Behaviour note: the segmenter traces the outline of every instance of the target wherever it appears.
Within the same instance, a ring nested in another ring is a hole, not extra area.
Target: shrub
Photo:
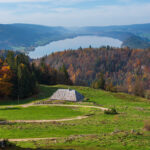
[[[117,88],[114,86],[112,82],[108,84],[106,84],[106,88],[105,86],[106,91],[115,92],[117,92]]]
[[[105,114],[113,115],[118,114],[117,110],[114,108],[110,108],[112,109],[105,110],[104,113]]]
[[[146,120],[148,121],[145,121],[144,128],[146,131],[150,131],[150,120]]]
[[[145,97],[144,96],[145,94],[144,85],[140,78],[139,78],[137,79],[136,79],[133,90],[135,96]]]
[[[103,89],[104,91],[105,87],[105,82],[104,75],[101,73],[97,75],[97,79],[91,84],[91,87],[95,89]]]
[[[84,101],[88,101],[90,99],[85,97],[84,100]]]
[[[6,121],[6,119],[2,118],[0,118],[1,123],[2,121]]]
[[[145,98],[150,99],[150,90],[147,90],[145,93]]]

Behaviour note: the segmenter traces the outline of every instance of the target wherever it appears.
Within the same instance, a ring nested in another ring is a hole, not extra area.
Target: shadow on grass
[[[39,85],[38,90],[39,91],[38,94],[32,96],[32,97],[24,99],[18,100],[6,99],[8,100],[0,100],[0,105],[17,105],[24,104],[35,101],[40,100],[44,100],[49,98],[58,88],[56,87],[43,85]]]
[[[18,107],[14,108],[16,107],[12,108],[7,108],[9,107],[5,108],[0,108],[0,112],[2,110],[20,110],[20,108]]]
[[[0,120],[0,125],[15,125],[17,123],[9,122],[6,120],[2,120],[4,121]]]
[[[0,141],[0,150],[75,150],[73,149],[50,149],[52,148],[48,149],[47,148],[45,149],[41,148],[43,149],[39,148],[35,149],[29,148],[22,148],[18,146],[17,146],[13,143],[12,143],[7,140],[4,140]]]
[[[73,149],[43,149],[39,148],[35,149],[26,148],[16,147],[7,147],[9,148],[1,149],[2,150],[75,150]]]

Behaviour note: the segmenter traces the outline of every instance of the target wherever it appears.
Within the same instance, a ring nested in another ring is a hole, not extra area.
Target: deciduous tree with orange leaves
[[[12,78],[13,75],[11,70],[9,66],[5,64],[5,65],[1,67],[0,72],[0,95],[1,97],[8,96],[11,94],[12,90],[12,86],[13,86],[11,82],[10,82]]]

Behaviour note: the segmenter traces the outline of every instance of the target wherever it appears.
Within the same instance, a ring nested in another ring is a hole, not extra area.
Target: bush
[[[150,131],[150,120],[146,121],[145,120],[144,128],[146,131]]]
[[[5,140],[0,141],[0,148],[5,149],[7,147],[11,147],[13,145],[10,143],[9,142],[7,139],[3,139]]]
[[[104,91],[105,87],[105,82],[104,75],[101,73],[97,75],[97,79],[91,84],[91,87],[95,89],[103,89]]]
[[[110,108],[112,109],[105,110],[104,113],[105,114],[113,115],[118,114],[117,110],[114,108]]]
[[[150,90],[147,90],[145,93],[145,97],[146,99],[150,99]]]
[[[84,100],[85,102],[89,100],[90,99],[85,97]]]
[[[140,78],[139,78],[137,79],[136,79],[133,90],[135,96],[145,97],[144,96],[145,94],[144,85]]]
[[[106,84],[106,88],[105,86],[106,91],[115,92],[117,92],[117,88],[114,86],[112,82],[108,84]]]
[[[1,123],[2,121],[6,121],[6,119],[2,118],[0,118]]]

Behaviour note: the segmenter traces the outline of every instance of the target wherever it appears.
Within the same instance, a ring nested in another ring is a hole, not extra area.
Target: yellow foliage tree
[[[0,96],[9,96],[11,94],[12,90],[12,86],[13,86],[10,81],[11,81],[12,77],[12,72],[9,66],[7,65],[3,66],[2,67],[0,70]]]

